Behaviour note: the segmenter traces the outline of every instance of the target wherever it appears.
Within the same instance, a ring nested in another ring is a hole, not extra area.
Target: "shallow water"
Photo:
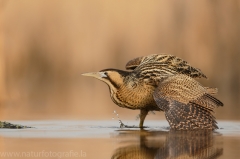
[[[0,129],[0,158],[85,158],[99,158],[103,159],[112,158],[151,158],[155,159],[160,158],[230,158],[238,158],[240,155],[240,122],[228,121],[218,121],[219,130],[212,132],[201,131],[193,132],[179,132],[169,131],[167,121],[151,121],[147,120],[145,124],[149,127],[142,130],[135,128],[119,128],[118,121],[114,120],[111,121],[11,121],[12,123],[25,125],[34,127],[35,128],[21,129]],[[138,121],[125,121],[124,124],[131,125],[137,125]]]

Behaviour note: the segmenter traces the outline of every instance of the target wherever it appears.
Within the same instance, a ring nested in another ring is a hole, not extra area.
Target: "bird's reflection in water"
[[[137,130],[120,130],[116,132],[115,137],[119,138],[122,143],[120,144],[127,144],[127,145],[117,148],[113,154],[111,159],[147,159],[182,158],[188,158],[209,159],[213,159],[217,158],[222,155],[223,151],[221,140],[221,136],[211,131],[183,131],[185,132],[177,131],[168,131],[170,132],[161,131]],[[134,137],[140,138],[134,141]]]

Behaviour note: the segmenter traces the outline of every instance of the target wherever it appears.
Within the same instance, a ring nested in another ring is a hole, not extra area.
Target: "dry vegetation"
[[[20,1],[0,0],[0,110],[1,114],[0,119],[111,119],[113,110],[117,110],[122,118],[133,119],[138,112],[119,108],[110,100],[107,86],[96,80],[83,77],[79,74],[84,72],[95,71],[110,67],[123,69],[126,62],[134,57],[156,53],[167,53],[176,55],[186,60],[194,66],[199,68],[208,76],[209,80],[201,80],[205,85],[219,88],[218,98],[224,102],[225,106],[216,110],[216,117],[222,119],[240,119],[240,29],[240,0],[231,0],[193,1],[189,0],[181,1],[176,0],[166,1],[114,1],[110,0],[100,1],[95,0],[85,1],[74,0],[70,1],[24,0]],[[153,118],[164,118],[162,113],[157,113]]]

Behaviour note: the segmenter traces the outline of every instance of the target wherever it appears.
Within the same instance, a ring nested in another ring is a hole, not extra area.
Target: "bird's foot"
[[[120,120],[119,119],[120,127],[121,128],[142,128],[140,129],[145,128],[149,128],[145,126],[140,127],[135,125],[126,125]]]

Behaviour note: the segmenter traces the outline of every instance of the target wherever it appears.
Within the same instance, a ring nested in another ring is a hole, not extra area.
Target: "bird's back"
[[[129,61],[126,65],[126,68],[130,70],[134,70],[138,76],[145,78],[153,76],[158,77],[166,77],[170,75],[179,74],[184,74],[189,76],[193,78],[207,78],[206,76],[200,69],[192,67],[191,65],[182,59],[173,55],[158,54],[154,54],[152,55],[145,56],[143,57],[139,57]]]

